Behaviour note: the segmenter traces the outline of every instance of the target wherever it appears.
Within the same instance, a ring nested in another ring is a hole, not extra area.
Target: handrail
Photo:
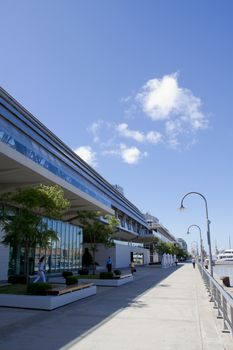
[[[218,311],[217,318],[222,319],[223,319],[223,327],[222,332],[226,333],[230,333],[231,332],[233,338],[233,297],[214,279],[207,270],[202,267],[200,263],[198,263],[198,267],[203,279],[204,283],[207,288],[210,297],[210,301],[214,302],[214,306]]]

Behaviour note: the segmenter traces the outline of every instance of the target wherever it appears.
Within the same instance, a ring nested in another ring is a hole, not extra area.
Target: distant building
[[[145,221],[147,222],[148,226],[148,242],[144,242],[144,247],[150,250],[150,263],[156,263],[160,261],[161,261],[161,257],[153,248],[153,237],[158,237],[161,241],[169,243],[176,243],[176,239],[170,232],[167,228],[160,223],[158,218],[148,213],[147,213],[145,214],[144,215]]]
[[[147,213],[143,215],[145,216],[144,217],[146,221],[147,222],[149,227],[153,227],[154,224],[158,224],[159,223],[159,219],[157,217],[150,215],[152,214]]]
[[[181,238],[177,238],[177,242],[180,246],[185,252],[188,252],[188,249],[187,244],[185,240]]]
[[[159,219],[156,217],[148,213],[144,214],[145,221],[147,222],[150,235],[151,233],[156,237],[157,237],[163,241],[165,242],[169,242],[176,243],[176,239],[164,225],[159,222]]]

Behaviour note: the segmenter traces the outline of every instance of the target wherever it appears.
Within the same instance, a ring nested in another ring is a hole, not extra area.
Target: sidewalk
[[[0,308],[0,350],[35,350],[39,349],[54,350],[145,350],[188,350],[233,350],[233,339],[231,335],[221,333],[221,321],[216,319],[216,312],[213,308],[213,304],[209,303],[207,293],[197,269],[193,269],[191,264],[165,269],[152,266],[137,268],[134,282],[117,288],[111,287],[99,287],[97,295],[77,302],[51,312],[27,310]]]

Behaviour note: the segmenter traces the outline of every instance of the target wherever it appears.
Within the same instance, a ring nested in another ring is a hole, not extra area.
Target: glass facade
[[[59,239],[56,241],[51,241],[50,246],[46,250],[39,247],[30,251],[29,272],[31,274],[36,271],[40,257],[44,255],[46,258],[46,272],[59,272],[65,270],[76,270],[81,267],[82,261],[82,253],[83,233],[82,228],[61,221],[45,219],[49,228],[53,229],[57,234]],[[9,271],[9,275],[14,274],[23,274],[24,268],[24,248],[17,246],[19,247],[10,247]]]

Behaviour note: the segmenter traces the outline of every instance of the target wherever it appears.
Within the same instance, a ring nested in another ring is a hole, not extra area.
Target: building
[[[181,238],[177,238],[177,242],[184,251],[188,253],[188,249],[187,244],[185,240]]]
[[[175,238],[169,231],[169,230],[160,223],[158,218],[148,213],[147,213],[143,215],[148,225],[148,236],[153,238],[154,237],[158,237],[161,241],[165,242],[176,243],[176,239]],[[150,263],[154,263],[159,262],[161,258],[158,253],[153,251],[153,245],[149,242],[148,242],[144,244],[144,247],[148,248],[150,251]]]
[[[114,234],[115,246],[108,250],[100,246],[96,257],[99,264],[104,266],[107,255],[111,255],[114,267],[128,266],[132,259],[139,264],[147,264],[155,259],[155,256],[150,256],[150,244],[155,236],[166,242],[176,242],[174,236],[161,224],[157,218],[147,213],[143,215],[137,207],[124,196],[124,189],[118,185],[112,185],[84,161],[2,88],[0,88],[0,193],[11,191],[17,188],[41,184],[52,185],[57,184],[64,190],[65,196],[71,203],[69,210],[63,217],[61,221],[46,219],[49,227],[53,228],[59,236],[59,241],[51,242],[51,246],[45,251],[41,249],[36,249],[31,258],[30,272],[33,273],[35,265],[42,254],[47,256],[48,268],[51,272],[57,272],[66,269],[76,269],[80,267],[83,248],[83,232],[77,221],[77,211],[84,210],[101,211],[101,219],[104,223],[106,214],[115,215],[119,220],[118,231]],[[9,274],[20,274],[23,270],[23,256],[21,247],[6,247],[0,244],[0,280],[5,280]]]
[[[106,214],[115,215],[119,220],[119,227],[114,237],[117,243],[116,248],[116,260],[119,255],[120,247],[126,251],[127,259],[123,259],[126,267],[133,255],[141,254],[143,263],[149,263],[149,252],[142,245],[149,232],[147,223],[143,215],[137,207],[126,198],[120,188],[115,188],[86,163],[37,119],[4,90],[0,87],[0,194],[17,188],[41,184],[52,185],[56,184],[62,187],[66,197],[71,203],[69,211],[63,216],[62,221],[49,220],[48,224],[59,234],[59,241],[51,244],[50,248],[45,252],[38,249],[32,259],[33,263],[30,270],[41,254],[47,254],[50,271],[54,272],[66,269],[75,269],[81,266],[83,233],[77,222],[77,211],[84,210],[97,210],[101,212],[103,221]],[[13,273],[21,273],[23,266],[23,256],[21,248],[6,247],[0,244],[0,280],[7,279],[8,272]],[[131,242],[127,248],[125,242]],[[117,260],[114,265],[119,266]]]

